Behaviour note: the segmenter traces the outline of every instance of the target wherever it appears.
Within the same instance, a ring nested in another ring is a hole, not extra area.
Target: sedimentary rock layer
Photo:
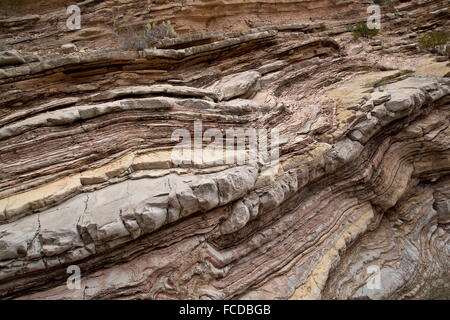
[[[151,12],[159,12],[179,25],[189,20],[192,33],[208,26],[208,33],[161,41],[156,47],[138,51],[92,49],[92,43],[82,52],[44,56],[39,47],[36,58],[29,52],[36,39],[16,37],[16,30],[33,33],[50,18],[59,16],[60,5],[54,0],[38,15],[0,19],[1,34],[20,51],[6,54],[0,77],[0,297],[12,299],[208,299],[433,298],[448,293],[450,197],[450,69],[448,60],[434,60],[412,44],[427,27],[445,24],[446,1],[404,1],[386,16],[386,31],[375,39],[354,41],[347,26],[364,19],[365,5],[351,1],[266,1],[223,1],[214,4],[204,1],[158,3],[136,17],[143,22]],[[106,21],[108,1],[85,1],[82,7],[89,17],[97,17],[96,25],[112,32]],[[250,139],[241,144],[231,141],[232,150],[223,150],[230,132],[237,136],[259,133],[256,143],[267,147],[267,152],[257,152]],[[82,289],[70,290],[66,285],[67,267],[77,265],[82,271]],[[394,31],[396,26],[418,12],[422,26],[413,33]],[[120,1],[109,7],[137,13],[142,1]],[[245,15],[252,26],[220,32],[223,23],[241,20]],[[372,289],[366,286],[374,267],[381,276],[381,287]],[[39,35],[48,38],[50,50],[60,36],[43,29]],[[301,20],[314,14],[323,18],[321,22]],[[75,42],[91,40],[76,38],[84,30],[68,35]],[[332,10],[337,15],[332,20],[323,17]]]

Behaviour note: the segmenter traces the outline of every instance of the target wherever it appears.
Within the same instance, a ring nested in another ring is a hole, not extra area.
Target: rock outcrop
[[[383,6],[383,31],[373,39],[353,39],[350,26],[367,19],[366,7],[373,1],[221,1],[213,4],[206,1],[85,1],[80,4],[85,25],[79,31],[67,31],[65,9],[59,1],[38,1],[17,7],[6,0],[0,24],[0,36],[10,50],[0,52],[0,298],[14,299],[403,299],[448,297],[450,196],[450,63],[418,49],[417,38],[429,29],[448,27],[448,1],[402,1],[395,7]],[[138,26],[149,20],[172,20],[180,37],[161,40],[153,47],[140,51],[119,49],[117,31],[131,24]],[[66,284],[68,266],[77,265],[81,271],[81,290],[71,290]],[[374,274],[379,276],[380,286],[367,286]],[[249,135],[258,134],[254,142]]]

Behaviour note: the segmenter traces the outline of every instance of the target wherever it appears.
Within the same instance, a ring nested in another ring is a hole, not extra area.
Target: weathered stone
[[[238,201],[232,206],[229,217],[220,225],[220,230],[222,234],[230,234],[235,232],[243,228],[247,223],[250,219],[250,213],[248,208],[242,201]]]
[[[9,65],[17,65],[25,63],[25,59],[15,50],[11,50],[7,51],[0,51],[0,66]]]

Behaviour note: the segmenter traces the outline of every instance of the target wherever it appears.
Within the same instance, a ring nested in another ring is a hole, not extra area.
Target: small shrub
[[[443,52],[446,45],[450,40],[450,33],[445,31],[439,31],[435,30],[423,36],[419,39],[419,45],[421,49],[427,50],[438,53]]]
[[[135,28],[128,28],[125,33],[121,35],[122,44],[124,48],[128,49],[141,50],[154,46],[159,40],[166,38],[175,38],[177,35],[169,20],[161,23],[150,23],[145,26],[142,31]]]
[[[368,27],[366,22],[362,22],[357,24],[356,24],[354,28],[353,29],[353,35],[355,39],[357,39],[361,37],[370,38],[368,37],[376,36],[379,32],[379,30],[377,29],[371,29]]]
[[[373,2],[378,5],[384,5],[389,7],[393,7],[397,4],[397,0],[374,0]]]
[[[392,8],[393,6],[394,8],[397,3],[397,1],[395,0],[383,0],[382,3],[387,6]]]

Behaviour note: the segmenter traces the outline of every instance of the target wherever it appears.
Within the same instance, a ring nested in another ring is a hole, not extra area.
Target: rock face
[[[0,298],[11,299],[426,299],[449,297],[450,247],[450,67],[447,59],[438,60],[416,48],[417,38],[431,26],[448,27],[448,1],[403,1],[395,7],[383,7],[385,20],[382,33],[375,38],[354,40],[349,25],[365,20],[367,4],[357,1],[222,1],[211,8],[206,1],[157,1],[145,8],[142,1],[86,1],[80,4],[87,25],[77,32],[64,30],[65,8],[55,0],[37,10],[40,1],[15,9],[6,1],[4,17],[0,21],[0,36],[11,50],[0,52]],[[180,37],[162,40],[154,47],[137,52],[117,48],[110,15],[120,12],[120,23],[144,24],[154,12],[172,19]],[[81,270],[81,288],[67,286],[68,268],[75,265]],[[400,27],[413,16],[413,30]],[[60,27],[52,30],[49,21]]]
[[[6,65],[14,65],[26,63],[23,57],[15,50],[10,50],[12,51],[1,51],[0,54],[0,64],[1,66]]]

